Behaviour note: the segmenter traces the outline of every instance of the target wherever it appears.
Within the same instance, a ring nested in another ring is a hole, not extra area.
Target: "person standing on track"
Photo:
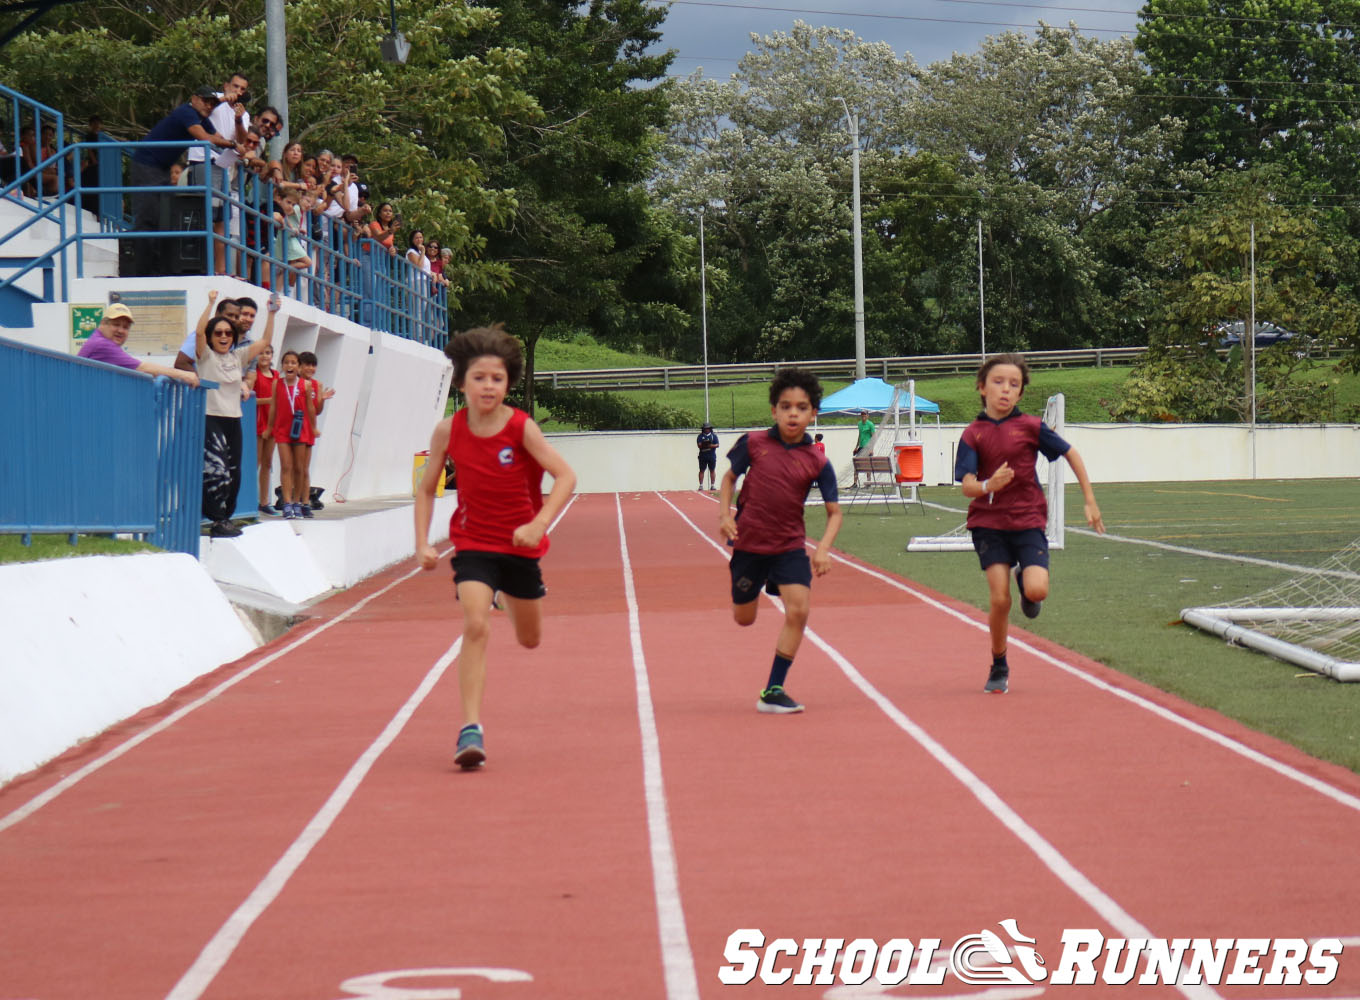
[[[541,599],[546,593],[538,562],[548,549],[547,528],[568,502],[577,482],[574,472],[527,413],[504,403],[507,392],[522,376],[524,364],[520,342],[498,325],[465,331],[450,340],[445,352],[454,364],[453,385],[465,394],[466,406],[437,425],[430,440],[430,457],[415,497],[416,554],[423,570],[435,569],[439,556],[429,540],[434,498],[445,463],[434,456],[445,456],[458,472],[457,507],[451,519],[448,535],[456,550],[452,560],[456,596],[464,616],[463,642],[457,663],[464,722],[457,739],[454,762],[465,769],[479,767],[486,759],[481,715],[492,607],[499,594],[521,647],[535,648],[541,639]],[[544,471],[553,477],[552,489],[545,500],[541,489]]]
[[[1048,516],[1047,503],[1035,469],[1039,453],[1051,462],[1065,456],[1082,489],[1086,522],[1100,534],[1105,530],[1084,463],[1075,449],[1037,417],[1022,413],[1017,405],[1030,379],[1026,360],[1019,354],[1000,354],[988,358],[978,371],[977,386],[984,408],[964,431],[957,451],[954,478],[962,484],[963,495],[971,499],[966,523],[989,586],[989,620],[992,660],[984,691],[1004,694],[1008,689],[1008,619],[1011,606],[1010,583],[1013,575],[1020,590],[1022,612],[1029,618],[1036,618],[1049,591],[1049,561],[1046,531]]]
[[[804,706],[790,698],[783,686],[803,636],[809,614],[811,577],[825,575],[831,568],[830,548],[842,523],[835,472],[824,453],[817,450],[807,430],[819,408],[823,391],[815,374],[790,367],[777,373],[768,392],[775,424],[767,432],[743,434],[727,454],[731,464],[721,483],[719,532],[734,549],[730,563],[733,615],[737,625],[750,626],[756,621],[760,588],[783,599],[785,612],[768,681],[757,702],[757,711],[780,714],[803,712]],[[826,528],[810,561],[805,547],[804,501],[815,481],[825,499]],[[745,474],[734,518],[731,508],[736,481]]]
[[[711,490],[716,489],[716,461],[719,439],[714,431],[712,423],[706,421],[702,426],[700,434],[696,437],[696,443],[698,450],[698,489],[703,490],[704,473],[707,471]]]

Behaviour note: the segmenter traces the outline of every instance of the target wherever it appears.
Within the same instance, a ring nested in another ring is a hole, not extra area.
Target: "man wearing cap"
[[[127,352],[122,346],[128,337],[133,320],[131,310],[123,303],[113,303],[106,308],[98,326],[78,352],[80,357],[149,374],[173,378],[192,386],[197,386],[199,382],[196,372],[180,370],[145,359],[138,359]]]
[[[706,421],[702,426],[701,432],[697,437],[699,471],[698,476],[698,489],[703,490],[704,473],[707,468],[711,492],[716,489],[715,481],[716,459],[719,441],[711,423]]]
[[[215,94],[216,102],[208,117],[214,133],[234,139],[240,148],[252,148],[250,116],[243,103],[248,87],[248,79],[239,71],[230,76],[220,92]],[[196,185],[212,184],[214,192],[228,193],[242,156],[235,147],[213,151],[211,159],[212,170],[210,174],[202,146],[190,146],[186,154],[189,172],[189,183]],[[218,236],[224,235],[227,212],[224,198],[213,197],[213,229]],[[226,249],[223,241],[214,241],[215,274],[226,274]]]
[[[231,137],[218,135],[208,117],[219,102],[217,93],[210,85],[196,89],[187,102],[177,107],[146,134],[143,142],[183,142],[184,146],[139,147],[130,157],[129,184],[136,186],[170,186],[170,166],[184,153],[185,146],[194,141],[209,141],[216,147],[244,152],[244,148]],[[158,194],[140,194],[133,197],[134,230],[160,230],[159,208],[162,196]]]

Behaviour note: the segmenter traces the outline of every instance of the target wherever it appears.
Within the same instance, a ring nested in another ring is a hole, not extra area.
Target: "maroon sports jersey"
[[[803,517],[805,500],[813,482],[820,483],[826,503],[837,502],[835,474],[825,454],[814,448],[811,436],[805,434],[801,442],[790,447],[781,440],[777,427],[767,431],[742,435],[728,453],[734,475],[746,474],[737,502],[738,535],[734,548],[758,554],[774,554],[803,548],[807,536]]]
[[[956,456],[955,479],[960,482],[970,471],[981,481],[988,479],[1003,463],[1008,463],[1014,474],[1012,481],[999,492],[974,498],[968,508],[967,527],[1005,530],[1044,529],[1047,522],[1047,503],[1037,476],[1037,455],[1041,453],[1052,462],[1069,451],[1070,445],[1037,417],[1015,410],[1000,420],[993,420],[983,412],[963,431]]]

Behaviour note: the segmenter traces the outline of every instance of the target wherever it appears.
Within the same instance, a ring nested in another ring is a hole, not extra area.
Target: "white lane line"
[[[1321,794],[1342,806],[1360,811],[1360,798],[1271,757],[1240,742],[1134,693],[1111,684],[1012,635],[1009,640],[1011,644],[1106,693],[1120,698],[1276,773]],[[987,624],[946,605],[917,590],[874,569],[851,561],[833,552],[833,558],[899,590],[933,607],[981,632],[987,632]]]
[[[1297,574],[1322,576],[1348,580],[1360,580],[1360,574],[1344,570],[1305,566],[1243,555],[1219,552],[1147,539],[1124,536],[1108,532],[1101,535],[1090,529],[1069,525],[1065,530],[1093,538],[1142,546],[1203,558],[1261,566]],[[967,511],[923,500],[921,505],[963,516]]]
[[[668,1000],[698,1000],[699,994],[696,971],[681,902],[674,846],[669,821],[657,728],[642,641],[638,603],[627,542],[620,496],[615,494],[625,593],[629,618],[629,630],[635,678],[638,717],[642,740],[642,761],[654,887],[667,996]]]
[[[461,635],[434,665],[420,684],[372,744],[365,750],[317,813],[263,879],[222,926],[167,996],[167,1000],[197,1000],[209,987],[254,923],[279,895],[316,845],[330,829],[382,753],[390,746],[457,656],[462,644]]]
[[[356,614],[370,603],[423,571],[415,569],[398,578],[374,593],[360,600],[340,614],[224,681],[197,699],[185,705],[118,746],[78,769],[0,820],[0,833],[22,821],[86,778],[180,721],[189,714],[214,700],[236,685]],[[441,559],[451,550],[440,554]]]
[[[1014,645],[1106,693],[1114,695],[1179,726],[1288,779],[1301,784],[1343,806],[1360,811],[1360,798],[1271,757],[1221,733],[1188,719],[1174,711],[1092,675],[1079,667],[1057,658],[1012,635],[1009,641]],[[850,560],[833,551],[833,559],[889,585],[981,632],[989,630],[986,622],[971,617],[877,570]],[[1214,555],[1200,550],[1186,550],[1195,555]],[[1288,565],[1288,569],[1307,569]]]
[[[967,789],[989,812],[1034,853],[1041,863],[1123,937],[1151,939],[1157,937],[1078,869],[981,779],[876,689],[849,661],[812,629],[807,629],[805,635],[832,659],[851,682]],[[1219,994],[1208,986],[1176,984],[1176,989],[1188,998],[1218,998]],[[698,534],[725,556],[724,549],[659,492],[659,497]]]
[[[196,700],[182,707],[105,754],[83,766],[12,812],[0,818],[0,833],[25,819],[84,779],[127,753],[155,735],[171,727],[192,712],[214,700],[237,684],[357,613],[373,601],[424,571],[418,568],[408,572],[372,594],[360,600],[345,611],[223,682]],[[549,532],[556,528],[580,495],[573,496],[549,527]],[[441,561],[454,550],[449,548],[438,554]]]

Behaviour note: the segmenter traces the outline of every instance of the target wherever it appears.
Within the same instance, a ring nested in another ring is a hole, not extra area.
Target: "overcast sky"
[[[985,37],[1009,30],[1032,31],[1040,21],[1063,26],[1074,21],[1083,33],[1105,41],[1133,33],[1142,0],[1069,0],[1065,5],[977,0],[671,0],[663,31],[663,45],[678,52],[670,73],[685,77],[701,66],[706,77],[725,78],[736,70],[738,60],[750,49],[750,33],[766,35],[776,31],[788,32],[797,19],[815,26],[827,25],[852,29],[862,40],[888,42],[899,55],[908,52],[922,66],[949,57],[955,52],[973,53]]]

